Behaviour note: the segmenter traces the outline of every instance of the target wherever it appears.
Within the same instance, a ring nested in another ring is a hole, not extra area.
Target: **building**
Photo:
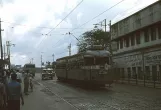
[[[116,23],[111,26],[111,38],[112,42],[117,42],[117,48],[118,49],[113,52],[113,60],[117,67],[118,71],[121,75],[122,78],[144,79],[148,80],[152,80],[156,81],[157,80],[161,81],[161,2],[157,1],[149,6]]]

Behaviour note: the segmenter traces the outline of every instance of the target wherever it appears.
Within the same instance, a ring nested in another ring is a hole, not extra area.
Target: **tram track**
[[[95,104],[91,104],[90,106],[91,101],[90,103],[91,100],[96,100],[89,97],[78,97],[80,98],[76,97],[73,97],[70,99],[71,98],[67,97],[64,98],[60,95],[50,89],[51,88],[44,85],[47,83],[43,84],[39,81],[36,81],[38,85],[39,85],[43,88],[47,90],[49,92],[56,96],[56,97],[60,99],[72,107],[73,109],[78,110],[90,110],[91,108],[92,106],[92,108],[97,107],[93,110],[100,110],[100,109],[101,108],[101,110],[105,110],[108,108],[111,110],[122,110],[120,108],[113,106],[112,106],[108,104],[105,105],[107,106],[102,108],[101,106],[103,105],[98,106],[100,107],[100,108],[98,108]],[[73,99],[83,100],[81,99],[85,100],[89,100],[89,102],[87,103],[81,103],[79,102],[74,105],[75,104],[72,104],[71,100],[72,99],[75,100]],[[67,87],[65,86],[60,84],[62,87]],[[78,107],[79,106],[81,107]]]
[[[160,90],[154,90],[149,88],[133,87],[125,85],[115,85],[114,88],[96,89],[87,89],[76,84],[65,83],[57,81],[56,78],[53,80],[41,80],[41,76],[37,75],[35,84],[36,83],[41,88],[44,93],[48,95],[52,98],[56,98],[55,100],[56,104],[58,100],[59,103],[64,103],[69,107],[74,110],[123,110],[129,110],[129,109],[133,110],[138,109],[136,110],[149,109],[154,109],[154,104],[156,110],[160,110],[160,102],[159,102],[161,98],[159,94],[160,94]],[[154,95],[154,94],[158,94],[159,95]]]
[[[46,86],[38,81],[36,81],[37,83],[38,84],[44,88],[48,91],[50,92],[63,101],[69,105],[76,110],[81,110],[81,108],[79,108],[72,104],[68,101],[66,100],[62,97],[56,93],[54,92]]]

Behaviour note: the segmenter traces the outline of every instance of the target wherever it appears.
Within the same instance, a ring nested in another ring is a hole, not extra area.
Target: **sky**
[[[41,54],[43,63],[47,61],[53,62],[52,61],[65,56],[69,56],[68,46],[71,42],[71,51],[72,55],[77,53],[77,40],[71,35],[65,33],[71,32],[74,36],[79,37],[82,33],[94,29],[94,24],[99,23],[105,19],[106,19],[108,24],[111,19],[111,23],[115,23],[124,18],[151,4],[159,0],[82,0],[24,0],[0,0],[0,10],[1,26],[3,30],[2,35],[3,45],[8,41],[15,45],[10,47],[11,53],[11,63],[18,65],[23,65],[30,62],[33,57],[33,62],[36,66],[40,66],[41,62]],[[109,8],[118,3],[120,3],[113,8]],[[99,17],[95,17],[101,13],[102,13]],[[75,7],[80,3],[80,4],[76,9]],[[74,9],[71,13],[69,12]],[[103,26],[99,28],[104,28]],[[108,10],[105,12],[103,11]]]

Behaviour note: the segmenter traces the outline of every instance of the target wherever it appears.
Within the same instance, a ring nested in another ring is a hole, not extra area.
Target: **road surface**
[[[150,88],[133,86],[129,85],[113,84],[113,88],[99,89],[85,89],[78,86],[76,86],[69,84],[63,83],[56,80],[56,78],[52,80],[41,80],[41,76],[40,74],[36,74],[35,83],[35,89],[29,96],[25,96],[25,104],[26,105],[22,106],[22,110],[161,110],[161,89],[158,89]]]

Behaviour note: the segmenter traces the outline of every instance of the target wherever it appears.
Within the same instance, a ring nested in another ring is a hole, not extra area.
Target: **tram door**
[[[152,66],[152,77],[155,82],[157,79],[157,66]]]

